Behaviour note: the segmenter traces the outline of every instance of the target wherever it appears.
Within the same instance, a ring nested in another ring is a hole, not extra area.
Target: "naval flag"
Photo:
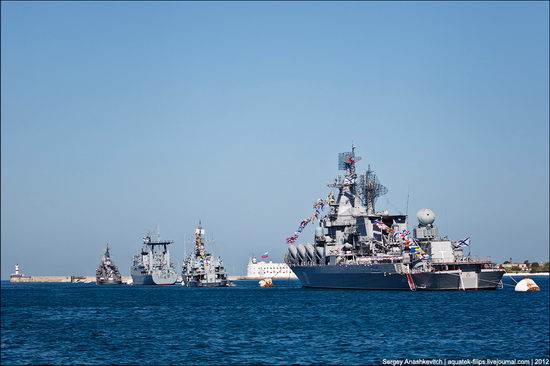
[[[465,246],[469,246],[470,244],[470,237],[467,238],[463,240],[459,240],[457,244],[460,247]]]

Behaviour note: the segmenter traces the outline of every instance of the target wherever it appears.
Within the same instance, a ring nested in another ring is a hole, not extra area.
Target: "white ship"
[[[268,262],[262,260],[260,261],[253,257],[252,256],[249,260],[247,268],[247,278],[252,279],[262,279],[266,278],[279,279],[297,279],[296,275],[292,271],[289,266],[285,263],[278,263],[270,261]]]

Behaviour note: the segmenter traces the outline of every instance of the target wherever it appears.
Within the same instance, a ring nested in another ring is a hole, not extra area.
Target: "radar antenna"
[[[327,185],[328,187],[342,189],[345,187],[349,187],[350,191],[354,194],[356,193],[356,181],[357,175],[355,166],[357,162],[361,160],[361,157],[355,155],[355,147],[352,143],[352,151],[350,152],[338,153],[338,169],[346,172],[344,177],[338,175],[334,182]]]
[[[359,180],[359,193],[363,202],[366,206],[368,215],[373,215],[375,212],[375,202],[378,197],[384,195],[388,192],[387,188],[380,183],[375,173],[371,169],[369,164],[368,169],[365,173],[360,175]]]

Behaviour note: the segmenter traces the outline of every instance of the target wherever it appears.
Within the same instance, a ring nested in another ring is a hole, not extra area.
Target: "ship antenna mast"
[[[350,190],[354,195],[356,191],[356,178],[357,178],[355,166],[356,162],[360,161],[362,157],[355,157],[355,147],[352,142],[352,151],[350,152],[338,153],[338,169],[346,172],[344,177],[339,176],[335,179],[334,183],[328,184],[328,187],[337,188],[341,190],[346,187],[349,187]]]
[[[406,220],[405,222],[407,225],[408,221],[408,213],[409,203],[410,189],[410,185],[408,185],[407,195],[406,212],[406,216],[405,220]]]
[[[380,183],[375,173],[371,169],[369,164],[366,172],[360,176],[359,184],[361,197],[366,206],[368,216],[369,215],[375,215],[375,202],[378,197],[384,195],[388,192],[387,188]]]
[[[195,231],[195,252],[196,256],[200,256],[201,258],[205,258],[205,253],[204,244],[202,236],[204,235],[204,230],[202,229],[201,220],[199,220],[199,224],[196,230]]]

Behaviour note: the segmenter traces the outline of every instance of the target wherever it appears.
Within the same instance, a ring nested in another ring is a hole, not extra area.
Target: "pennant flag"
[[[375,220],[373,223],[379,228],[385,231],[389,231],[390,229],[390,227],[385,224],[381,221],[379,220]]]
[[[298,236],[298,235],[295,234],[290,237],[286,239],[287,244],[292,244],[297,240]]]
[[[343,184],[346,185],[351,185],[355,184],[355,179],[352,177],[350,177],[346,176],[343,181]]]

